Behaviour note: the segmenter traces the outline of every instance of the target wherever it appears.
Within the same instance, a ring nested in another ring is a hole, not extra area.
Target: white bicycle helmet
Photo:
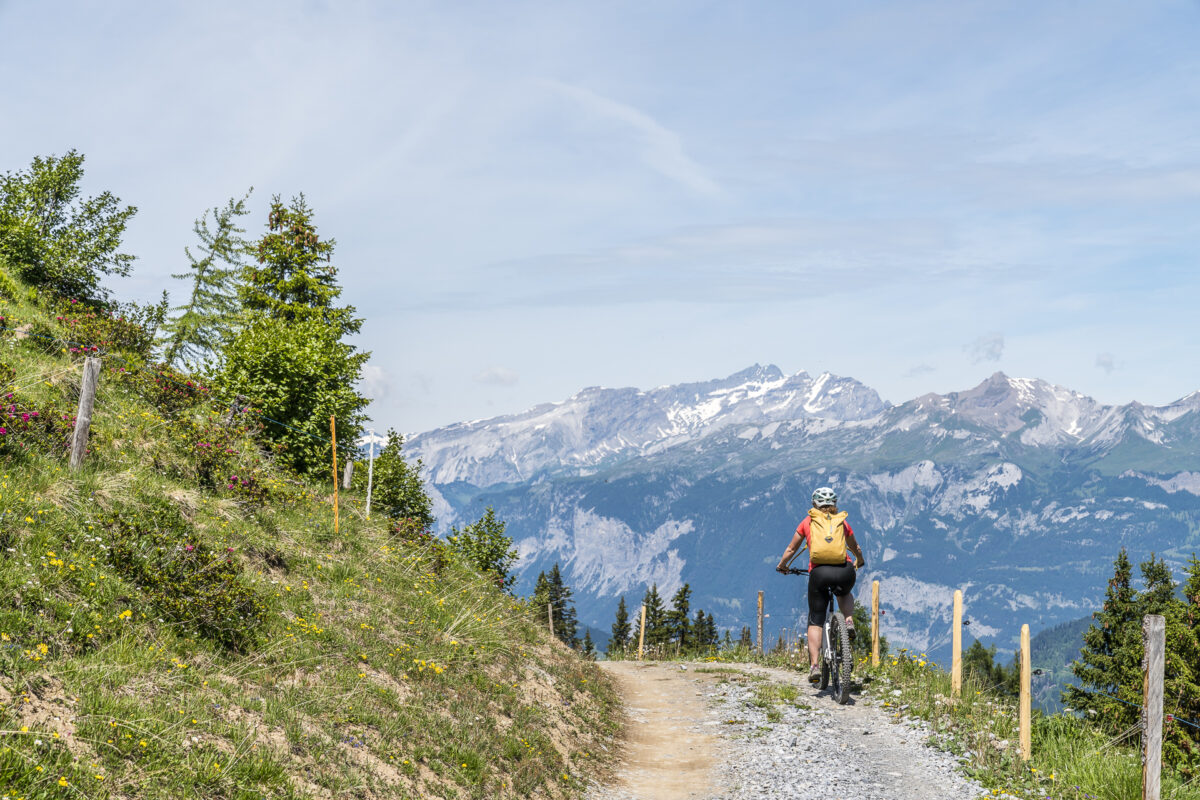
[[[820,487],[813,492],[812,499],[812,503],[814,507],[819,508],[826,506],[835,506],[837,502],[837,496],[834,490],[829,487]]]

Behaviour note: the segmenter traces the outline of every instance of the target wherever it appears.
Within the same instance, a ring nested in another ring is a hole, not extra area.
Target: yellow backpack
[[[815,508],[809,510],[810,526],[810,552],[813,565],[840,565],[846,563],[847,555],[844,520],[849,516],[846,512],[831,514]]]

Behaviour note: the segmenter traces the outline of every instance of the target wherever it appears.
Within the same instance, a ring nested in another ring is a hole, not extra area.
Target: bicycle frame
[[[835,698],[840,705],[846,703],[849,696],[849,684],[852,667],[849,640],[842,641],[846,633],[844,621],[836,637],[833,623],[840,613],[834,589],[831,587],[826,590],[826,610],[821,647],[818,656],[823,667],[820,684],[821,691],[833,684]],[[792,574],[809,575],[809,570],[788,568],[785,573]],[[845,648],[841,659],[835,648]],[[843,663],[843,669],[839,670],[839,662]]]

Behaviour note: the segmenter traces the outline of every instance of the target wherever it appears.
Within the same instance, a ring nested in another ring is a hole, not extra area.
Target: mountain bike
[[[838,607],[833,589],[831,586],[827,591],[827,607],[821,651],[821,677],[818,689],[824,690],[832,685],[832,694],[837,703],[844,704],[848,703],[853,662],[853,656],[849,629],[847,628],[844,616]],[[788,567],[785,574],[808,575],[810,571]]]

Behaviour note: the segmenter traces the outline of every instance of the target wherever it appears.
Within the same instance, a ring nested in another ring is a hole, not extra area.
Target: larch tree
[[[230,199],[226,206],[211,209],[194,222],[193,230],[199,240],[198,257],[188,248],[184,248],[189,264],[188,271],[171,275],[178,280],[189,281],[191,286],[187,302],[173,309],[175,315],[163,325],[164,343],[163,360],[170,365],[195,364],[214,355],[226,341],[233,337],[240,310],[238,282],[251,250],[249,242],[242,237],[246,230],[238,226],[238,219],[248,213],[245,204],[249,197],[248,193],[239,200]]]

